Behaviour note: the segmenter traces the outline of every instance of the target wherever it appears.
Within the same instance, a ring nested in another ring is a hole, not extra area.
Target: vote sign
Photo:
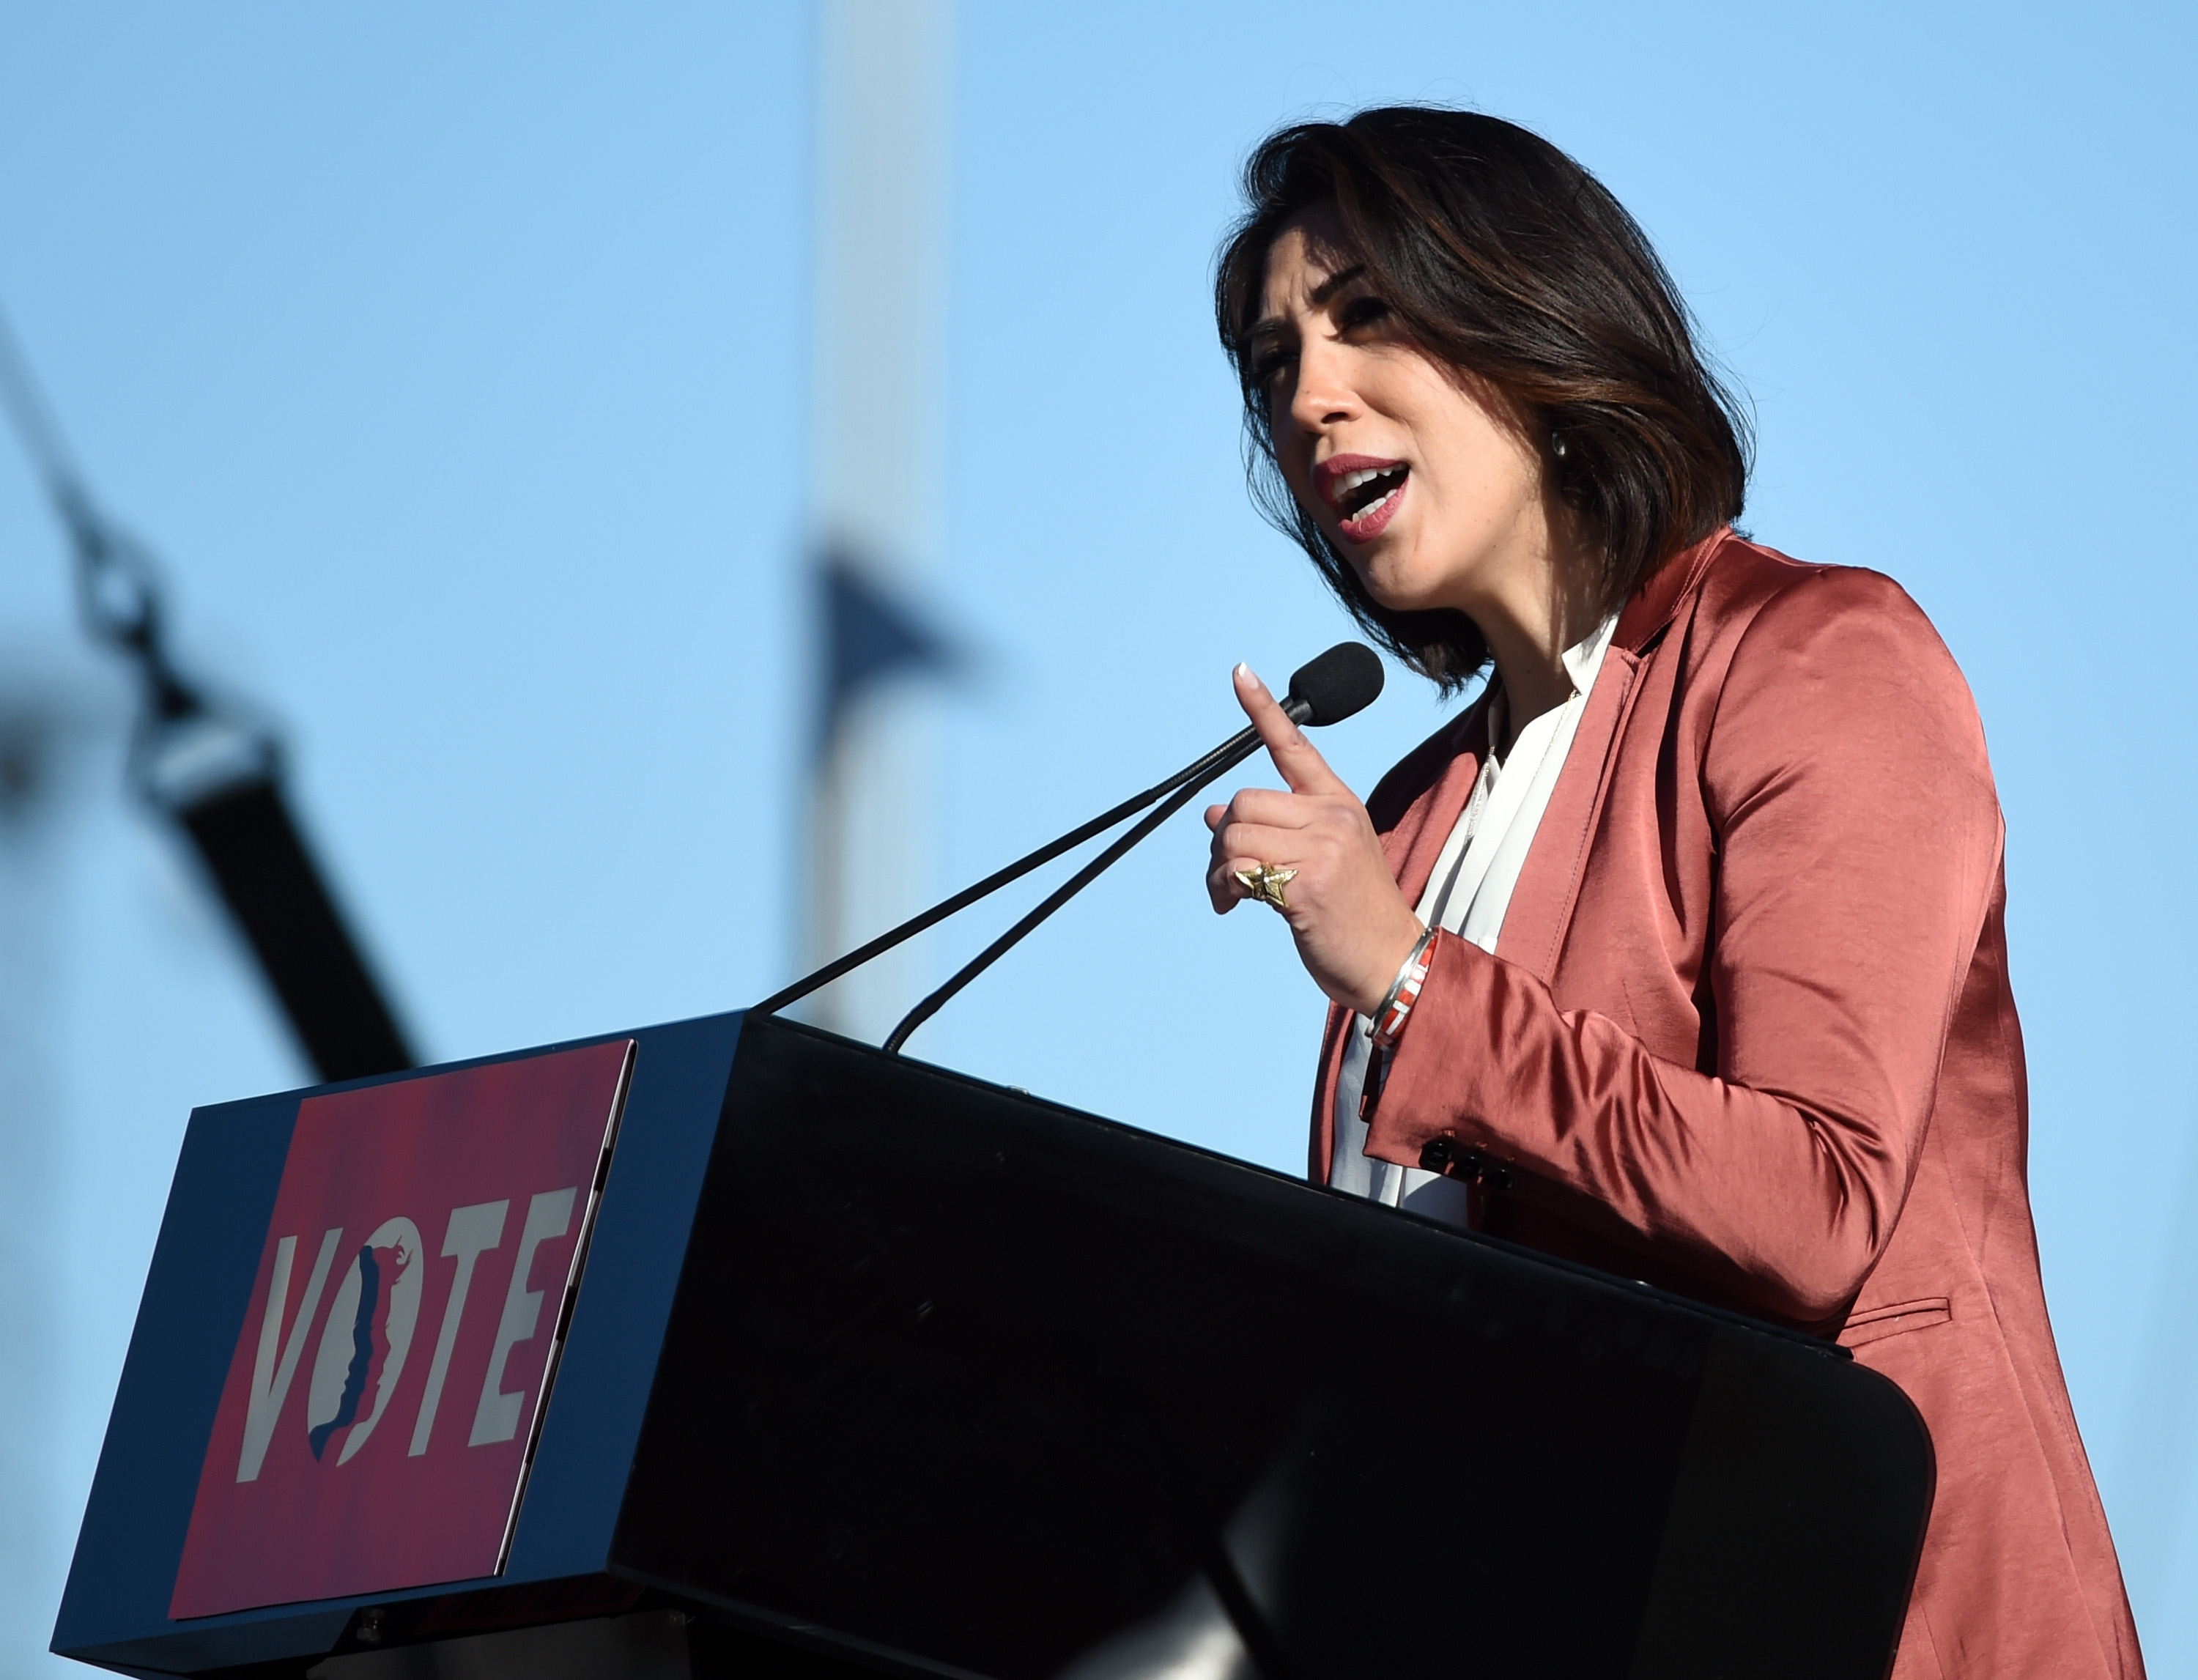
[[[631,1043],[617,1042],[307,1098],[302,1101],[253,1290],[216,1416],[170,1608],[177,1619],[490,1576],[502,1568],[630,1067]]]

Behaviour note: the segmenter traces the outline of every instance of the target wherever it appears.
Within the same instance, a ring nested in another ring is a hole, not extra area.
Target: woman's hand
[[[1253,893],[1236,875],[1264,864],[1297,872],[1284,889],[1288,921],[1302,962],[1329,997],[1369,1016],[1377,1009],[1424,929],[1395,883],[1365,808],[1329,767],[1248,667],[1240,664],[1233,673],[1236,695],[1291,791],[1245,789],[1205,813],[1213,836],[1207,884],[1216,913],[1225,914]]]

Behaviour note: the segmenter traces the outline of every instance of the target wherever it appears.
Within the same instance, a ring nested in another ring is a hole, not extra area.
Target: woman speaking
[[[1257,489],[1352,613],[1398,660],[1449,692],[1493,666],[1476,702],[1398,765],[1362,805],[1243,667],[1235,684],[1289,791],[1245,790],[1209,811],[1214,908],[1259,898],[1287,918],[1305,966],[1332,1002],[1313,1115],[1311,1171],[1317,1182],[1833,1339],[1902,1386],[1923,1414],[1938,1455],[1937,1494],[1895,1674],[2135,1677],[2143,1669],[2111,1541],[2057,1365],[2026,1195],[2026,1070],[2004,947],[2002,822],[1979,715],[1956,663],[1913,601],[1877,573],[1796,561],[1736,533],[1748,465],[1742,422],[1695,346],[1686,310],[1637,224],[1579,164],[1531,133],[1484,115],[1398,108],[1277,132],[1247,167],[1247,211],[1224,247],[1217,282],[1218,324],[1243,390]]]

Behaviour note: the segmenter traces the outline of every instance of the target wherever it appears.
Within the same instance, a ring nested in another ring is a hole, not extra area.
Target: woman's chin
[[[1444,607],[1442,580],[1421,575],[1423,569],[1411,564],[1410,555],[1396,552],[1393,545],[1383,544],[1390,552],[1351,555],[1353,570],[1369,596],[1381,609],[1396,613],[1438,610]]]
[[[1394,613],[1416,613],[1442,609],[1447,603],[1440,598],[1440,591],[1398,586],[1397,581],[1361,573],[1361,580],[1373,601],[1385,611]]]

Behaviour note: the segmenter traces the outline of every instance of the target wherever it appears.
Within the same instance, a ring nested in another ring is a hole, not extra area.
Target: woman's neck
[[[1569,700],[1574,687],[1563,655],[1595,630],[1594,610],[1585,587],[1590,558],[1581,544],[1550,543],[1525,561],[1501,588],[1465,609],[1487,642],[1505,697],[1503,741],[1493,743],[1501,758],[1526,724]]]

